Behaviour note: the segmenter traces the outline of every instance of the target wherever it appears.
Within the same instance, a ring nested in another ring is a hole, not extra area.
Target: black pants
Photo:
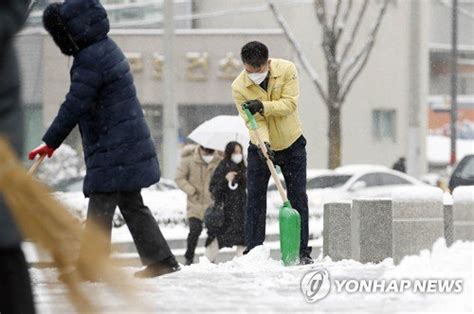
[[[30,279],[28,271],[28,267],[23,253],[20,247],[15,248],[0,249],[0,313],[24,314],[35,313],[34,303],[33,298]]]
[[[286,183],[288,198],[293,208],[297,210],[301,217],[301,232],[300,255],[310,254],[311,250],[308,246],[308,239],[309,235],[308,226],[308,199],[306,191],[306,170],[307,166],[306,147],[306,140],[302,135],[298,140],[285,150],[275,152],[275,163],[280,166],[283,175]],[[258,155],[258,146],[250,144],[248,151],[248,162],[247,177],[248,199],[246,211],[246,235],[247,249],[251,249],[264,243],[265,236],[267,198],[267,191],[269,179],[271,175],[267,165]]]
[[[188,219],[189,228],[189,232],[187,240],[187,249],[185,253],[185,256],[186,260],[190,260],[193,261],[195,253],[195,250],[198,244],[199,237],[203,229],[203,221],[197,218],[192,217]]]
[[[149,265],[164,260],[173,256],[167,243],[162,234],[156,221],[150,211],[148,207],[144,205],[140,191],[133,191],[131,192],[95,193],[90,195],[87,217],[87,223],[81,247],[81,257],[84,254],[109,254],[110,250],[112,223],[115,210],[118,205],[132,236],[143,265]],[[99,226],[105,234],[105,241],[102,243],[95,242],[93,246],[98,252],[91,251],[91,247],[87,244],[91,240],[89,235],[93,233],[89,227],[91,221]]]

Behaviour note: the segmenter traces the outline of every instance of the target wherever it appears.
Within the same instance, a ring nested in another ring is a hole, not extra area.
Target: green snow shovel
[[[283,263],[287,266],[290,265],[295,265],[299,263],[300,242],[301,232],[301,220],[298,211],[292,208],[281,182],[279,179],[273,163],[269,158],[267,149],[258,131],[258,127],[255,118],[244,103],[243,108],[246,114],[257,139],[259,146],[266,160],[267,165],[275,182],[276,186],[283,201],[283,205],[279,211],[280,243],[280,249]]]

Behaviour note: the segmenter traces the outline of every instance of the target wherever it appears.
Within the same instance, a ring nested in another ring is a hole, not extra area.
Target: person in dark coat
[[[113,216],[116,206],[119,207],[130,230],[143,264],[147,267],[135,275],[139,277],[152,277],[178,270],[179,266],[150,211],[143,203],[140,190],[160,181],[160,171],[154,144],[139,101],[128,62],[122,51],[108,35],[109,23],[106,11],[98,0],[67,0],[63,3],[53,3],[46,8],[43,15],[43,24],[63,53],[74,58],[70,74],[71,82],[70,89],[56,117],[43,137],[45,144],[32,151],[28,157],[33,160],[36,155],[48,154],[49,158],[61,144],[75,126],[79,125],[87,168],[83,189],[85,196],[89,198],[87,226],[97,223],[106,233],[107,242],[102,244],[105,255],[110,249],[110,240]],[[80,255],[91,254],[87,241],[92,228],[86,228]]]
[[[219,248],[230,247],[237,246],[237,256],[242,255],[245,248],[245,235],[244,231],[245,219],[244,213],[246,202],[246,167],[243,161],[243,148],[238,142],[231,142],[226,145],[224,158],[220,163],[216,169],[210,183],[210,189],[216,206],[223,206],[224,212],[224,223],[220,230],[215,232],[208,231],[209,236],[206,242],[206,249],[205,256],[213,263],[218,255]]]
[[[392,168],[400,172],[406,173],[406,161],[404,157],[400,157],[398,161],[394,163],[393,167]]]
[[[1,0],[0,5],[0,137],[5,138],[18,154],[21,154],[23,143],[23,116],[21,108],[20,89],[20,81],[16,55],[13,46],[13,38],[23,25],[26,19],[30,0]],[[14,222],[8,207],[0,194],[0,313],[35,313],[33,297],[27,263],[21,247],[22,240],[21,235]]]

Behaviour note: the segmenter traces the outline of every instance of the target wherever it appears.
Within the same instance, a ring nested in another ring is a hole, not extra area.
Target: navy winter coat
[[[87,170],[83,189],[86,196],[96,192],[109,192],[138,190],[158,182],[160,178],[159,165],[154,145],[139,102],[128,62],[121,50],[112,39],[108,38],[109,24],[106,12],[98,0],[68,0],[59,6],[60,23],[48,14],[43,23],[63,52],[68,49],[64,47],[69,40],[76,49],[72,52],[74,60],[70,73],[71,81],[70,89],[56,117],[42,139],[49,147],[58,148],[74,127],[78,123],[82,139]]]

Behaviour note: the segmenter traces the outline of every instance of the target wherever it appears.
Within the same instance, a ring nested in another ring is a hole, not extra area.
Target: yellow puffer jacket
[[[259,128],[259,132],[262,136],[263,140],[270,143],[272,149],[276,151],[284,150],[292,145],[302,134],[302,128],[297,109],[298,105],[299,91],[299,86],[297,72],[295,65],[289,61],[281,59],[271,59],[270,68],[270,76],[267,91],[254,83],[248,76],[245,70],[235,79],[232,85],[232,96],[239,112],[246,122],[250,131],[250,124],[240,105],[246,101],[258,99],[263,102],[264,110],[264,116],[258,113],[255,116]],[[250,132],[251,142],[256,145],[258,144],[253,131]]]

